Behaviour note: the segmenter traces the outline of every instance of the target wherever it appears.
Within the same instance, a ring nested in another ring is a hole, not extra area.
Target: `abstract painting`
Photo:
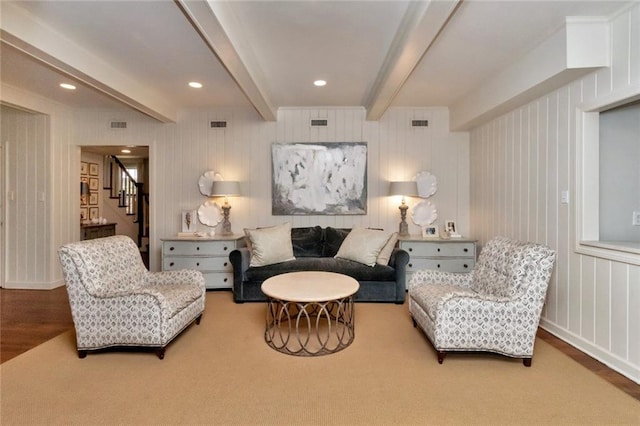
[[[275,143],[272,147],[272,215],[352,215],[367,214],[367,142],[339,142],[323,143]]]

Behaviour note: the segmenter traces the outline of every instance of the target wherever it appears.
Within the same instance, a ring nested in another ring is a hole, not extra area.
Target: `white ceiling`
[[[383,112],[389,106],[451,106],[504,67],[516,61],[564,24],[566,16],[609,16],[630,2],[610,1],[500,1],[456,0],[422,1],[386,0],[371,1],[349,0],[246,1],[166,0],[128,1],[0,1],[2,34],[0,79],[7,84],[22,87],[74,107],[91,108],[131,107],[163,121],[172,121],[172,111],[187,107],[253,105],[266,119],[280,107],[365,106],[370,112],[377,109]],[[75,92],[62,91],[57,84],[70,79],[79,86]],[[328,85],[320,89],[311,84],[317,78],[327,79]],[[193,79],[205,84],[197,91],[186,86]]]

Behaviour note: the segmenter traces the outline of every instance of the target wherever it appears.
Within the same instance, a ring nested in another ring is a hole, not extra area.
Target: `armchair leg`
[[[526,367],[531,367],[532,363],[532,358],[523,358],[523,365]]]
[[[165,351],[165,347],[161,347],[156,350],[156,353],[159,359],[162,360],[164,359]]]
[[[414,329],[415,328],[417,327],[417,323],[415,319],[412,317],[411,317]]]
[[[85,350],[78,350],[77,353],[78,351],[78,356],[80,359],[84,359],[87,355],[87,351]]]
[[[195,320],[196,325],[199,325],[201,321],[202,315],[201,313]]]
[[[438,363],[441,364],[442,364],[444,359],[446,355],[447,354],[443,351],[437,351],[437,355]]]

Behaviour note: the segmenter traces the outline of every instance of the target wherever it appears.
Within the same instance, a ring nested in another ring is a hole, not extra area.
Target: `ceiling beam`
[[[23,9],[7,1],[2,7],[2,17],[0,33],[0,40],[54,69],[126,105],[162,122],[175,122],[177,118],[177,110],[169,101],[153,90],[118,70],[102,59],[45,25]]]
[[[458,6],[461,0],[434,1],[418,1],[410,3],[371,91],[365,103],[365,107],[367,111],[367,120],[376,121],[382,116],[391,104],[393,100],[417,65],[444,27]]]
[[[220,61],[260,115],[267,121],[275,121],[277,117],[276,109],[272,105],[263,74],[251,52],[250,46],[243,36],[241,30],[242,26],[230,9],[230,5],[226,2],[202,0],[174,0],[178,5],[205,42]]]

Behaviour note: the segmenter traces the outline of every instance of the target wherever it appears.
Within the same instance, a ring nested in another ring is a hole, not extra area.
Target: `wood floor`
[[[73,328],[73,324],[65,287],[60,287],[53,290],[22,290],[0,289],[0,362],[5,362],[58,335]],[[625,392],[640,401],[640,385],[635,383],[547,332],[540,329],[538,333],[539,337],[599,376]]]

